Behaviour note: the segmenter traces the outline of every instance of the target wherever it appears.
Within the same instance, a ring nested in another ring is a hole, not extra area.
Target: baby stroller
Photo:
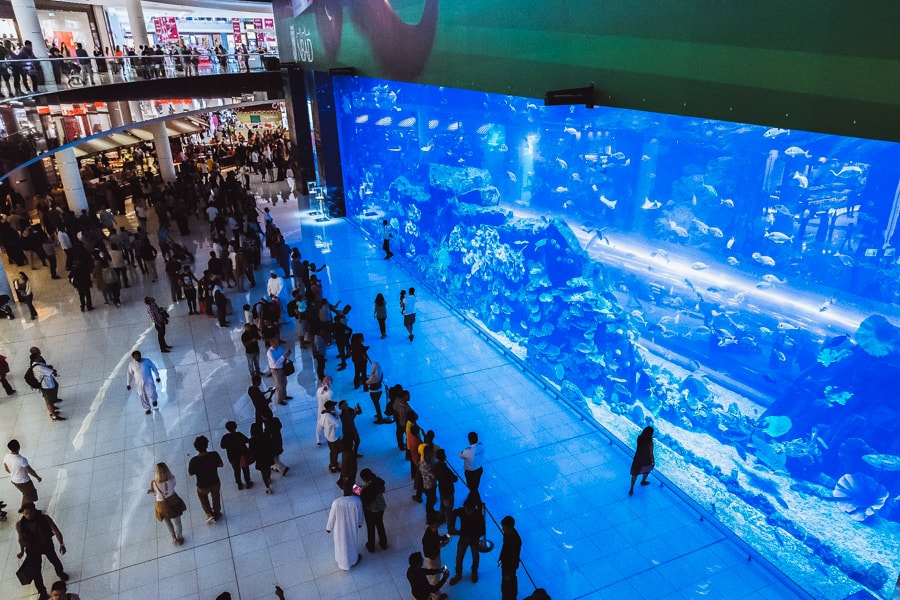
[[[10,296],[4,294],[0,294],[0,318],[14,319],[13,310],[8,304],[11,300]]]

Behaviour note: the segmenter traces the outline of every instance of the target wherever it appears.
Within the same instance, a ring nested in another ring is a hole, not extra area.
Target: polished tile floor
[[[18,395],[0,398],[0,439],[17,438],[42,481],[38,506],[57,519],[70,551],[62,559],[72,578],[70,588],[85,600],[214,598],[224,590],[243,600],[273,598],[273,584],[282,585],[289,600],[410,598],[405,572],[409,553],[421,549],[424,509],[412,501],[408,469],[393,441],[393,426],[374,426],[368,394],[352,390],[352,370],[336,372],[337,360],[330,358],[326,370],[335,376],[335,397],[362,404],[360,469],[368,466],[388,482],[386,522],[391,549],[368,554],[361,543],[362,561],[348,573],[337,570],[330,537],[324,530],[328,507],[339,492],[327,467],[327,450],[314,445],[315,377],[310,355],[296,347],[298,372],[288,386],[294,400],[277,412],[284,423],[286,477],[274,476],[274,495],[266,496],[261,485],[240,492],[223,469],[224,520],[207,526],[186,471],[194,437],[203,433],[217,445],[227,420],[234,419],[246,434],[254,413],[245,391],[249,379],[239,339],[240,313],[225,330],[205,316],[188,316],[184,302],[170,306],[172,354],[160,354],[142,300],[148,293],[169,305],[167,284],[144,279],[123,293],[123,307],[105,306],[95,292],[95,312],[80,313],[76,295],[65,279],[52,281],[46,269],[32,271],[39,319],[0,322],[0,353],[9,357]],[[351,305],[350,326],[365,334],[372,358],[384,365],[387,381],[407,386],[425,427],[433,429],[456,469],[468,430],[478,430],[488,450],[482,490],[490,515],[488,536],[497,548],[482,557],[479,582],[444,588],[455,599],[499,599],[499,519],[514,514],[524,543],[519,579],[521,599],[541,585],[557,600],[584,598],[797,598],[796,594],[767,569],[657,480],[627,497],[629,456],[509,361],[438,300],[421,289],[414,343],[407,340],[396,300],[400,289],[418,283],[347,223],[337,220],[321,224],[295,206],[282,204],[272,210],[290,243],[315,263],[327,263],[325,296]],[[184,519],[186,544],[176,548],[154,515],[152,497],[145,493],[157,461],[167,461],[190,508]],[[40,397],[21,380],[32,344],[60,371],[63,423],[50,422]],[[161,370],[159,410],[146,417],[135,395],[125,391],[125,364],[136,347]],[[13,511],[0,528],[0,599],[34,598],[33,588],[18,585]],[[388,337],[380,340],[371,302],[379,291],[389,299]],[[210,247],[203,235],[184,240],[204,265]],[[15,509],[20,497],[3,472],[0,496]],[[261,286],[247,293],[230,292],[237,308],[262,294]],[[456,541],[443,550],[443,562],[453,566]],[[52,582],[52,570],[45,560],[45,579]],[[458,483],[457,500],[464,498],[465,488]]]

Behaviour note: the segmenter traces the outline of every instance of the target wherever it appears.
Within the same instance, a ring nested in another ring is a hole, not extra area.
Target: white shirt
[[[40,383],[43,389],[52,389],[57,387],[57,383],[55,379],[53,368],[43,363],[34,363],[33,370],[34,374]]]
[[[282,279],[276,276],[276,277],[268,279],[266,288],[269,295],[274,298],[280,296],[283,290],[284,283]]]
[[[17,484],[27,483],[31,480],[27,468],[29,464],[26,458],[18,454],[7,453],[2,463],[9,469],[11,482]]]
[[[325,439],[330,442],[335,442],[341,439],[342,435],[342,429],[340,420],[332,413],[325,412],[319,415],[319,425],[321,426]]]
[[[174,474],[171,478],[161,483],[158,482],[154,479],[151,484],[151,488],[155,495],[155,499],[157,502],[161,502],[175,493],[175,486],[176,482]]]
[[[413,295],[408,295],[405,299],[404,304],[404,308],[403,315],[412,315],[416,314],[416,304],[417,298]]]
[[[154,377],[159,379],[159,373],[157,368],[153,362],[143,357],[140,361],[131,360],[128,367],[126,378],[126,385],[129,386],[135,384],[139,387],[143,387],[148,382],[153,383]]]
[[[469,471],[473,471],[482,467],[484,456],[484,446],[480,441],[475,444],[473,444],[463,450],[459,453],[459,457],[464,459],[464,470]]]
[[[284,367],[284,362],[286,358],[286,352],[284,348],[271,346],[267,352],[267,358],[270,369],[280,369]]]
[[[57,236],[60,246],[65,250],[72,249],[72,243],[69,236],[64,230],[60,229],[57,234]]]

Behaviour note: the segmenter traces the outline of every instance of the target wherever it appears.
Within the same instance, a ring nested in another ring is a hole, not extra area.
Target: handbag
[[[168,509],[171,514],[177,513],[178,514],[173,516],[178,516],[187,510],[187,506],[181,497],[176,492],[164,499]]]
[[[16,575],[21,585],[25,586],[31,584],[34,578],[30,557],[26,556],[25,560],[16,572]]]
[[[293,361],[289,359],[285,359],[283,367],[283,372],[286,377],[291,375],[295,373],[296,371]]]

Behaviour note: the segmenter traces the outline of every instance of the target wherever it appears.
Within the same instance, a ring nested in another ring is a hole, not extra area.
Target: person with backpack
[[[55,405],[63,400],[58,397],[58,383],[56,379],[59,375],[52,365],[47,365],[39,353],[36,357],[33,355],[31,365],[25,374],[24,379],[33,389],[40,389],[52,421],[63,421],[67,419],[59,415],[58,410]]]
[[[42,561],[42,556],[46,556],[55,569],[57,577],[63,581],[67,581],[70,577],[64,570],[62,563],[54,548],[53,541],[54,536],[59,544],[59,553],[65,556],[66,548],[61,531],[51,517],[38,510],[33,502],[28,502],[18,510],[23,516],[16,525],[20,551],[15,556],[20,559],[25,557],[23,567],[31,578],[41,598],[48,598],[47,591],[43,581],[41,569]]]
[[[38,314],[33,304],[33,292],[29,278],[24,272],[19,272],[17,277],[13,283],[19,302],[27,306],[30,312],[31,320],[36,320],[38,315]]]

